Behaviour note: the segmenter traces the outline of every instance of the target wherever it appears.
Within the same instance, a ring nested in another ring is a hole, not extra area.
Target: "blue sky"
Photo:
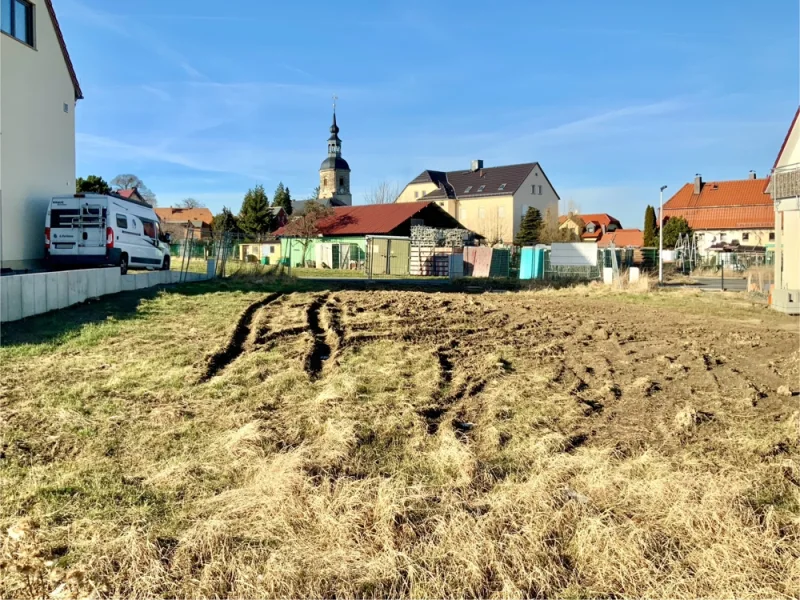
[[[281,179],[301,199],[317,185],[319,163],[325,158],[333,92],[337,94],[343,153],[351,166],[354,202],[363,202],[363,192],[385,180],[403,185],[424,169],[454,170],[468,166],[470,159],[482,158],[487,166],[539,160],[563,200],[562,211],[571,199],[585,212],[609,212],[629,227],[640,227],[646,203],[657,203],[660,184],[672,192],[701,172],[706,180],[744,178],[752,168],[762,177],[771,167],[798,103],[798,0],[750,0],[643,2],[639,0],[475,1],[357,0],[281,2],[262,0],[55,0],[55,6],[85,94],[77,110],[78,175],[99,174],[109,179],[122,172],[135,172],[157,195],[162,207],[191,195],[216,212],[225,204],[238,211],[244,191],[258,182],[271,194]]]

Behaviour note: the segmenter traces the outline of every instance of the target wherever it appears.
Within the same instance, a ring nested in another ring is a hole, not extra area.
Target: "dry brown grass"
[[[191,294],[161,293],[123,315],[37,338],[24,331],[42,320],[6,331],[0,355],[0,490],[0,596],[241,597],[746,597],[796,597],[800,584],[800,406],[775,391],[783,384],[798,390],[798,335],[787,318],[736,304],[717,294],[714,306],[694,294],[620,292],[597,286],[514,294],[431,294],[400,292],[289,292],[254,313],[238,353],[204,383],[210,356],[229,347],[239,316],[271,291],[242,284],[198,285]],[[324,346],[329,354],[318,377],[308,377],[309,353]],[[314,305],[322,332],[316,335],[307,326]]]

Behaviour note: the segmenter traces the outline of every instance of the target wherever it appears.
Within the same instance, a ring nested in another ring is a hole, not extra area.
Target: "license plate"
[[[56,243],[55,246],[56,249],[71,249],[74,245],[74,243]]]

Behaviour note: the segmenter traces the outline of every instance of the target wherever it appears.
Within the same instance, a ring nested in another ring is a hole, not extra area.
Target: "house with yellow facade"
[[[534,207],[540,211],[543,218],[557,219],[559,196],[540,166],[537,162],[495,167],[484,167],[482,160],[473,160],[469,169],[446,172],[430,170],[425,170],[405,187],[397,199],[398,203],[425,201],[436,203],[468,229],[482,235],[489,244],[513,242],[525,214],[529,208]]]

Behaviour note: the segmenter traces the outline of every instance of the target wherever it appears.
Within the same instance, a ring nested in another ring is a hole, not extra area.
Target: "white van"
[[[161,235],[160,221],[152,207],[139,201],[97,194],[80,193],[72,196],[60,196],[52,198],[46,215],[45,228],[46,259],[50,265],[119,266],[123,275],[129,268],[170,269],[169,235]]]

